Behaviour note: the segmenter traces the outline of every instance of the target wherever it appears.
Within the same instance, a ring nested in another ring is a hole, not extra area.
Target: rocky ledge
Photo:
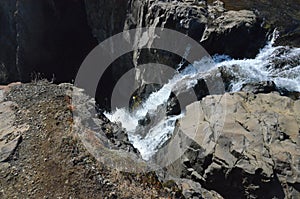
[[[116,124],[110,122],[102,116],[93,115],[94,100],[85,95],[83,91],[68,84],[55,85],[44,81],[25,84],[14,84],[0,88],[0,116],[1,120],[0,133],[0,197],[5,198],[21,197],[46,198],[58,197],[65,198],[84,198],[88,197],[97,198],[272,198],[297,198],[300,194],[300,171],[299,167],[300,153],[299,143],[300,115],[300,100],[281,96],[276,92],[265,94],[258,94],[242,92],[208,96],[188,106],[185,117],[178,122],[174,136],[180,134],[186,138],[188,145],[183,145],[185,152],[177,161],[163,169],[159,169],[154,172],[147,170],[150,165],[141,159],[139,153],[128,140],[126,132]],[[73,97],[79,100],[78,107],[71,102]],[[156,156],[165,158],[161,149]],[[135,172],[125,171],[129,167],[133,168]],[[86,125],[90,118],[93,122]]]
[[[70,103],[71,97],[70,93],[72,86],[68,84],[54,85],[44,81],[25,84],[16,84],[0,87],[0,116],[1,120],[0,127],[0,198],[97,198],[101,199],[108,198],[184,198],[176,184],[163,184],[153,172],[135,173],[120,172],[116,168],[99,161],[87,150],[89,141],[94,141],[93,144],[106,143],[103,147],[98,147],[98,152],[107,156],[114,154],[116,160],[122,153],[131,153],[133,157],[139,155],[130,151],[134,148],[126,141],[126,134],[120,135],[121,129],[106,121],[99,119],[101,130],[97,134],[98,138],[92,137],[84,141],[73,129],[75,119],[72,114],[73,107]],[[90,130],[86,137],[95,135],[96,131]],[[81,99],[85,101],[88,97],[81,93]],[[116,151],[116,145],[121,149]]]
[[[266,94],[257,94],[242,92],[236,93],[227,93],[223,95],[214,95],[205,97],[204,99],[188,106],[185,117],[178,122],[177,134],[181,134],[191,141],[179,151],[186,150],[185,154],[175,163],[169,166],[169,171],[178,176],[192,179],[200,184],[207,189],[214,190],[220,194],[225,198],[298,198],[300,195],[300,170],[299,166],[300,162],[300,99],[295,100],[281,96],[277,92]]]

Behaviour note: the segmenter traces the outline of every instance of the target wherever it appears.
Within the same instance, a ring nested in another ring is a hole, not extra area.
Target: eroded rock
[[[294,194],[299,195],[299,190],[297,187],[300,181],[300,171],[299,167],[300,153],[299,143],[300,109],[300,100],[293,100],[287,97],[283,97],[276,93],[266,94],[255,94],[239,92],[240,93],[208,96],[201,101],[194,103],[187,107],[187,111],[186,115],[179,123],[179,129],[184,129],[183,135],[188,136],[191,141],[184,156],[180,160],[168,168],[178,175],[188,177],[201,183],[205,188],[212,189],[216,191],[226,198],[257,197],[276,197],[281,198],[285,196],[288,198]],[[198,121],[193,121],[196,115],[200,115]],[[185,128],[194,124],[195,128]]]
[[[15,115],[17,104],[11,101],[4,101],[5,94],[4,91],[6,90],[0,90],[0,144],[0,164],[2,164],[10,159],[13,155],[17,147],[20,143],[22,139],[22,133],[28,130],[28,126],[26,125],[17,126],[15,123],[16,118]],[[10,87],[8,86],[7,85],[6,89]],[[4,88],[5,87],[0,87],[0,89]]]
[[[272,81],[264,81],[262,82],[253,83],[243,84],[241,90],[241,91],[248,92],[253,92],[254,94],[261,93],[269,93],[274,91],[278,91],[278,90],[274,82]]]

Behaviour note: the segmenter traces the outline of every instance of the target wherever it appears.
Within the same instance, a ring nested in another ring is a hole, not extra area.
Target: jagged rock
[[[76,88],[69,84],[62,84],[61,87],[65,89],[69,89],[67,95],[71,97],[72,101],[72,106],[74,107],[73,118],[74,122],[73,129],[74,133],[78,134],[87,150],[99,161],[117,170],[131,172],[135,171],[137,172],[148,171],[149,168],[145,161],[141,159],[141,157],[139,153],[128,140],[128,137],[125,131],[117,124],[110,123],[107,119],[103,120],[96,117],[97,113],[95,109],[95,100],[84,93],[83,89]]]
[[[275,28],[280,31],[280,36],[276,41],[276,45],[286,45],[290,46],[299,47],[300,46],[299,33],[299,17],[298,13],[300,8],[299,2],[292,0],[287,0],[284,4],[279,0],[268,1],[254,0],[251,1],[245,0],[234,1],[230,0],[221,0],[224,2],[227,9],[237,10],[246,9],[257,10],[255,11],[260,13],[258,14],[266,20],[262,25],[271,30]]]
[[[300,128],[300,100],[293,100],[287,97],[282,97],[278,93],[264,94],[255,94],[239,92],[240,93],[207,96],[202,101],[196,102],[187,107],[186,116],[179,121],[178,126],[178,131],[184,136],[191,140],[183,157],[167,169],[172,172],[180,176],[192,178],[191,168],[198,173],[193,179],[201,183],[204,188],[209,189],[213,189],[226,198],[260,197],[270,198],[274,197],[281,198],[285,197],[289,199],[293,195],[299,195],[300,170],[298,165],[300,160],[299,136]],[[196,116],[199,120],[195,121]],[[177,149],[180,151],[185,149]]]
[[[227,54],[236,58],[253,57],[258,53],[258,49],[262,47],[266,41],[266,32],[261,26],[262,21],[259,18],[254,12],[248,10],[234,11],[227,11],[221,1],[216,1],[213,5],[209,5],[204,1],[199,1],[199,5],[189,1],[172,1],[168,2],[159,0],[153,1],[144,0],[143,2],[130,4],[129,15],[125,25],[125,29],[144,26],[149,27],[164,27],[173,29],[185,33],[194,39],[201,42],[209,53],[213,54],[217,53],[222,54]]]
[[[265,45],[266,39],[266,34],[265,30],[261,25],[262,22],[254,12],[248,10],[236,11],[227,11],[222,3],[218,1],[211,5],[204,1],[175,1],[147,0],[139,1],[135,0],[127,2],[124,0],[117,3],[116,2],[96,1],[86,1],[86,6],[89,14],[88,17],[94,35],[100,41],[118,32],[134,28],[151,27],[162,27],[172,29],[186,34],[200,43],[212,54],[219,53],[241,58],[248,57],[253,57],[257,54],[259,49]],[[141,50],[138,50],[123,56],[110,66],[110,72],[103,78],[104,84],[107,89],[97,94],[97,102],[104,108],[109,110],[109,107],[104,106],[105,102],[110,99],[112,87],[117,81],[118,77],[131,68],[147,63],[159,63],[169,66],[176,67],[183,59],[175,54],[155,49],[151,49],[151,42],[144,45],[149,48]],[[145,81],[146,74],[142,72],[136,72],[136,79],[141,85],[153,83]],[[106,20],[107,13],[101,9],[104,8],[112,10],[112,14],[108,15],[115,20],[111,26],[111,21]],[[161,77],[162,72],[157,70],[152,76]],[[138,32],[135,39],[139,39],[142,34]],[[180,48],[186,49],[188,46],[180,46]],[[119,46],[116,42],[113,46]],[[124,21],[122,17],[126,16]]]
[[[252,63],[252,60],[247,60],[243,63],[234,62],[230,64],[230,62],[226,64],[226,62],[222,65],[215,69],[215,72],[220,72],[225,88],[225,90],[229,92],[234,91],[241,91],[258,93],[268,93],[274,91],[278,91],[281,95],[288,96],[294,99],[297,99],[299,95],[297,92],[293,92],[293,90],[297,90],[297,84],[293,83],[287,83],[289,79],[294,80],[297,76],[298,72],[297,69],[300,64],[299,59],[300,61],[299,51],[297,48],[285,47],[269,47],[264,48],[265,52],[260,53],[255,60],[261,60],[261,63],[259,64]],[[244,64],[248,66],[242,65]]]
[[[294,68],[300,65],[300,56],[297,49],[292,48],[287,46],[283,47],[277,47],[269,58],[269,65],[267,66],[265,66],[271,70],[271,71],[275,72],[287,70],[291,68]]]
[[[5,95],[4,88],[6,88],[6,92],[8,87],[0,87],[0,137],[0,164],[2,164],[12,157],[17,147],[21,141],[22,139],[22,133],[28,130],[28,126],[23,124],[22,126],[17,126],[14,124],[16,119],[15,115],[15,111],[17,104],[13,102],[9,101],[4,101]]]
[[[4,99],[4,91],[2,90],[0,90],[0,104]]]
[[[205,189],[198,183],[194,181],[187,179],[177,179],[177,181],[176,182],[181,189],[183,194],[186,198],[199,199],[203,199],[201,198],[208,199],[223,199],[223,197],[219,195],[219,194],[212,190],[209,190],[211,191]]]
[[[214,54],[225,54],[229,55],[234,58],[254,57],[258,52],[259,49],[265,45],[266,39],[266,32],[261,26],[262,20],[252,11],[247,10],[233,11],[224,11],[217,14],[210,12],[209,20],[210,19],[201,41],[204,46],[209,53]]]
[[[241,91],[248,92],[253,92],[254,94],[261,93],[269,93],[273,91],[278,91],[278,90],[274,82],[272,81],[262,81],[264,82],[251,83],[243,84],[241,90]]]

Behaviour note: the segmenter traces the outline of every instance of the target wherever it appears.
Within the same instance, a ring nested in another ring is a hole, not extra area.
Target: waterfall
[[[111,113],[104,113],[111,122],[119,122],[127,130],[129,138],[133,145],[138,149],[145,160],[149,160],[162,145],[171,137],[174,130],[176,121],[184,115],[166,116],[166,105],[171,93],[175,90],[182,90],[194,87],[198,80],[208,75],[222,67],[234,76],[230,83],[230,92],[235,92],[240,90],[243,84],[248,83],[253,83],[263,81],[274,81],[277,86],[291,91],[296,91],[300,92],[300,48],[294,48],[283,46],[273,47],[276,36],[276,31],[269,43],[263,48],[255,58],[238,60],[232,59],[226,55],[217,55],[213,56],[214,63],[208,63],[204,58],[194,63],[176,75],[158,91],[151,94],[148,99],[143,102],[137,109],[131,112],[124,108],[115,110]],[[152,122],[150,128],[145,128],[138,122],[148,117],[151,118]]]
[[[278,46],[274,47],[273,45],[276,38],[275,31],[271,40],[265,47],[261,49],[259,53],[255,58],[251,59],[236,60],[232,59],[228,56],[221,55],[213,56],[217,67],[225,67],[225,70],[231,75],[235,78],[231,81],[230,92],[236,92],[240,90],[243,84],[250,83],[254,83],[264,81],[273,81],[279,88],[288,90],[289,91],[295,91],[300,92],[300,48],[293,48],[285,46]]]

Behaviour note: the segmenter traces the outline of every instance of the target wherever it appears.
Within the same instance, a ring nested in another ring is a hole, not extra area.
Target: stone
[[[135,28],[151,27],[152,28],[166,28],[175,30],[187,35],[201,44],[211,55],[216,54],[227,54],[234,58],[239,58],[254,57],[265,44],[267,40],[266,35],[266,31],[261,25],[262,21],[258,15],[252,11],[248,10],[234,11],[225,9],[223,3],[219,1],[213,4],[209,4],[205,1],[169,1],[156,0],[130,1],[123,0],[118,2],[112,1],[86,1],[86,7],[88,11],[88,19],[94,35],[100,42],[116,33]],[[125,55],[112,64],[111,69],[113,75],[107,75],[104,83],[107,90],[97,93],[97,101],[100,105],[102,109],[110,110],[109,105],[105,105],[110,99],[113,86],[122,75],[130,69],[145,63],[157,63],[177,67],[183,58],[171,53],[165,52],[158,49],[143,49],[142,51],[136,50],[129,55]],[[153,83],[145,80],[149,75],[145,72],[138,72],[135,79],[139,82],[141,87]],[[150,41],[143,46],[150,48],[155,37],[150,35]],[[163,71],[157,70],[151,76],[158,77],[162,77]],[[142,33],[138,33],[132,37],[139,39]],[[103,8],[113,11],[110,13],[105,12]],[[175,107],[170,113],[178,112]],[[106,20],[106,17],[113,19],[113,22]],[[113,46],[119,46],[116,42]],[[163,81],[158,78],[158,82]],[[202,93],[199,98],[203,97]],[[182,48],[187,49],[183,45]]]
[[[21,136],[19,136],[17,137],[11,141],[7,142],[9,143],[4,143],[2,140],[0,143],[0,162],[2,162],[7,161],[9,157],[13,154],[21,140]]]
[[[261,26],[262,20],[252,11],[247,10],[233,11],[229,10],[215,11],[215,8],[211,7],[210,9],[211,11],[209,17],[210,21],[202,37],[201,42],[210,54],[224,54],[229,55],[234,58],[244,58],[255,57],[259,51],[257,50],[265,45],[266,39],[266,32]],[[258,38],[257,40],[254,38]]]
[[[16,121],[16,115],[15,117],[17,104],[11,101],[5,101],[4,98],[4,92],[9,92],[10,89],[14,86],[19,85],[19,83],[13,83],[7,86],[0,86],[0,141],[0,162],[4,162],[8,160],[14,153],[19,144],[22,140],[22,133],[26,132],[29,128],[30,127],[25,124],[19,126],[17,126],[14,124]]]
[[[181,163],[177,162],[168,167],[169,171],[176,175],[193,179],[200,183],[205,189],[214,190],[226,198],[259,197],[266,197],[270,198],[274,197],[281,198],[291,192],[299,194],[299,189],[296,188],[300,181],[300,170],[298,166],[300,159],[300,141],[299,137],[300,127],[300,100],[294,100],[290,98],[281,96],[277,93],[263,94],[258,94],[240,92],[236,93],[228,93],[221,95],[214,95],[205,97],[200,101],[192,104],[187,107],[186,116],[179,120],[177,129],[190,139],[192,144],[186,146],[186,151],[181,159]],[[191,174],[190,167],[195,170]],[[196,115],[200,115],[195,122]],[[196,128],[187,128],[192,126]]]
[[[1,120],[0,127],[0,162],[3,162],[8,160],[12,155],[15,151],[19,143],[21,142],[22,138],[21,133],[27,130],[28,130],[29,127],[25,126],[21,127],[17,127],[14,125],[15,119],[15,111],[14,107],[17,107],[16,103],[10,102],[12,101],[7,101],[3,102],[3,98],[2,101],[0,98],[0,122]],[[0,89],[0,93],[5,91],[1,90]]]
[[[278,89],[273,81],[261,81],[263,82],[251,83],[243,84],[241,90],[241,91],[248,92],[253,92],[254,94],[261,93],[269,93],[274,91],[278,91]]]
[[[202,187],[201,184],[191,180],[182,178],[183,179],[176,179],[177,186],[181,188],[183,195],[187,198],[197,198],[214,199],[223,199],[223,197],[214,191],[212,190],[208,190]]]
[[[89,96],[85,94],[83,89],[76,88],[69,84],[61,84],[60,87],[67,90],[72,89],[71,97],[72,99],[72,106],[74,106],[73,115],[74,124],[72,130],[81,140],[83,144],[89,152],[92,155],[100,162],[106,165],[112,169],[116,169],[120,171],[133,172],[149,171],[150,167],[141,157],[139,153],[128,140],[128,134],[117,124],[111,123],[107,118],[104,122],[101,118],[96,117],[97,114],[95,110],[95,100]]]

